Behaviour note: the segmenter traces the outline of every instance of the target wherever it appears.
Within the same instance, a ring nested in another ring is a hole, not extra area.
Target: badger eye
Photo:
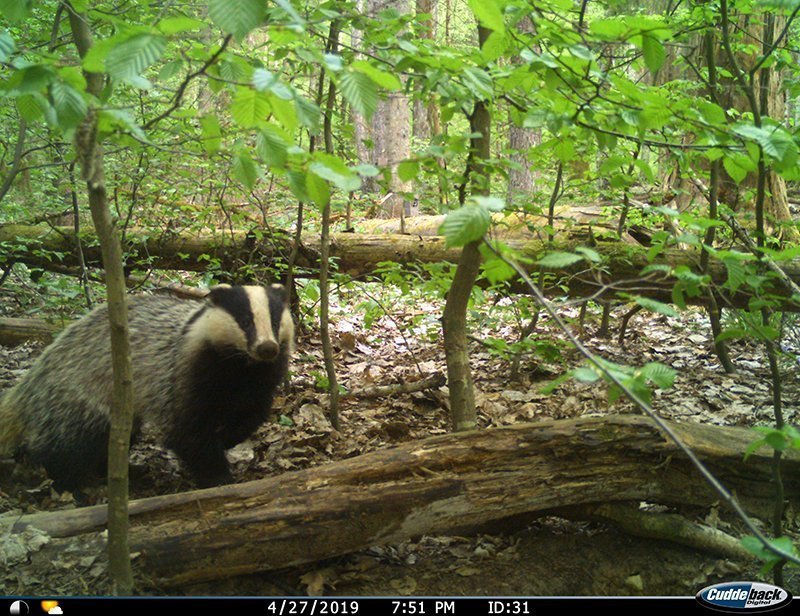
[[[243,316],[242,321],[243,326],[246,328],[250,328],[254,324],[254,320],[252,316],[253,315],[247,315]]]

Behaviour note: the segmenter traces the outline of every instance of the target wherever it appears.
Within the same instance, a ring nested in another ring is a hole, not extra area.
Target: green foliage
[[[756,537],[750,536],[746,536],[741,539],[742,546],[765,564],[761,570],[762,575],[767,573],[783,560],[774,553],[767,549]],[[797,556],[798,552],[792,542],[790,537],[785,536],[769,540],[769,544],[777,549],[789,554]]]
[[[14,52],[15,50],[15,44],[13,39],[7,31],[0,31],[0,62],[7,62]]]
[[[144,70],[158,61],[164,53],[167,43],[166,39],[160,35],[148,33],[140,33],[120,42],[109,51],[105,59],[105,68],[111,77],[118,80],[127,82],[138,87],[149,84],[146,80],[142,80],[141,75]]]
[[[439,232],[446,237],[447,246],[462,246],[481,239],[487,231],[491,222],[491,217],[487,209],[475,203],[471,203],[449,213],[440,227]]]
[[[643,401],[649,403],[651,399],[651,386],[664,390],[672,387],[677,373],[671,367],[651,361],[640,368],[625,366],[597,357],[594,358],[606,371]],[[609,402],[613,404],[622,396],[623,392],[614,382],[594,365],[589,363],[573,370],[571,374],[576,380],[586,383],[594,383],[604,378],[611,385],[609,389]]]
[[[0,11],[10,22],[19,22],[26,18],[33,4],[33,0],[0,0]]]
[[[377,107],[378,101],[378,87],[376,83],[370,76],[358,71],[349,71],[342,74],[339,80],[339,86],[343,96],[354,109],[368,120],[372,117]]]
[[[219,28],[241,40],[252,30],[260,25],[266,17],[266,4],[260,0],[209,0],[208,7],[208,13],[212,20]]]

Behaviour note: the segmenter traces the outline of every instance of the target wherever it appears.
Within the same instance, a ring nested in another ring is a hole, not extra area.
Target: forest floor
[[[179,589],[139,588],[145,594],[252,595],[304,594],[349,596],[392,595],[551,595],[694,595],[700,588],[723,580],[758,579],[769,581],[754,562],[735,562],[675,544],[632,537],[604,524],[540,518],[524,528],[502,528],[476,536],[423,537],[397,545],[381,546],[298,570],[248,576]],[[323,373],[321,345],[315,333],[307,331],[300,333],[291,386],[275,401],[276,417],[248,441],[228,452],[238,482],[310,467],[449,431],[447,388],[377,399],[344,396],[341,409],[341,431],[334,431],[324,414],[328,397],[319,387]],[[738,373],[725,375],[712,351],[709,326],[704,313],[690,308],[675,319],[640,311],[630,322],[624,347],[615,339],[624,307],[612,312],[612,338],[596,338],[598,314],[590,315],[582,338],[593,352],[620,364],[639,365],[656,360],[678,371],[673,388],[654,392],[653,405],[662,416],[679,421],[745,426],[771,423],[772,415],[769,369],[761,347],[738,341],[730,347]],[[481,428],[524,422],[635,411],[625,400],[609,405],[605,387],[568,380],[547,396],[541,387],[581,361],[576,352],[564,346],[558,360],[523,360],[518,380],[510,380],[510,363],[494,355],[481,341],[491,335],[514,342],[517,329],[500,319],[486,319],[486,311],[502,311],[502,302],[482,309],[471,350]],[[339,378],[347,392],[371,385],[413,381],[433,372],[446,373],[437,317],[441,307],[429,304],[398,304],[392,313],[365,327],[363,312],[342,301],[331,317]],[[132,452],[132,499],[192,488],[174,456],[146,434]],[[22,513],[75,507],[73,495],[55,493],[42,473],[16,464],[12,473],[0,474],[0,512]],[[57,577],[23,567],[0,571],[0,594],[91,594],[104,587],[102,567],[93,581],[63,569]],[[40,353],[41,345],[28,344],[14,348],[0,348],[0,389],[11,385]],[[795,358],[800,349],[786,347],[790,354],[782,361],[784,413],[789,423],[797,423],[800,412],[800,374]],[[681,512],[736,535],[744,534],[739,523],[717,508],[701,511],[695,508]],[[557,344],[563,338],[546,318],[540,319],[534,338]],[[788,569],[786,589],[800,594],[800,575]],[[97,487],[84,494],[89,503],[104,502],[104,487]],[[789,512],[789,533],[798,541],[798,512]],[[570,306],[562,312],[576,321],[578,309]]]

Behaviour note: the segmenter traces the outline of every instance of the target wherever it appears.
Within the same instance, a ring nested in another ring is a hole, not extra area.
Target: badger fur
[[[141,296],[129,298],[128,305],[133,374],[135,427],[146,421],[155,427],[167,447],[176,453],[201,487],[231,482],[232,478],[224,452],[247,438],[267,418],[275,390],[285,377],[293,347],[294,327],[287,304],[287,292],[280,284],[267,287],[219,285],[211,289],[204,304],[163,296]],[[33,463],[43,465],[58,487],[70,490],[85,484],[89,477],[106,469],[113,382],[107,309],[104,304],[64,330],[13,388],[0,399],[0,455],[23,451]]]

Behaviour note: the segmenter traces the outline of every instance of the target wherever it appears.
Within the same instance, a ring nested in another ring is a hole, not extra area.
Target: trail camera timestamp
[[[400,616],[405,615],[413,616],[418,615],[456,615],[455,602],[451,600],[392,600],[392,614]]]

